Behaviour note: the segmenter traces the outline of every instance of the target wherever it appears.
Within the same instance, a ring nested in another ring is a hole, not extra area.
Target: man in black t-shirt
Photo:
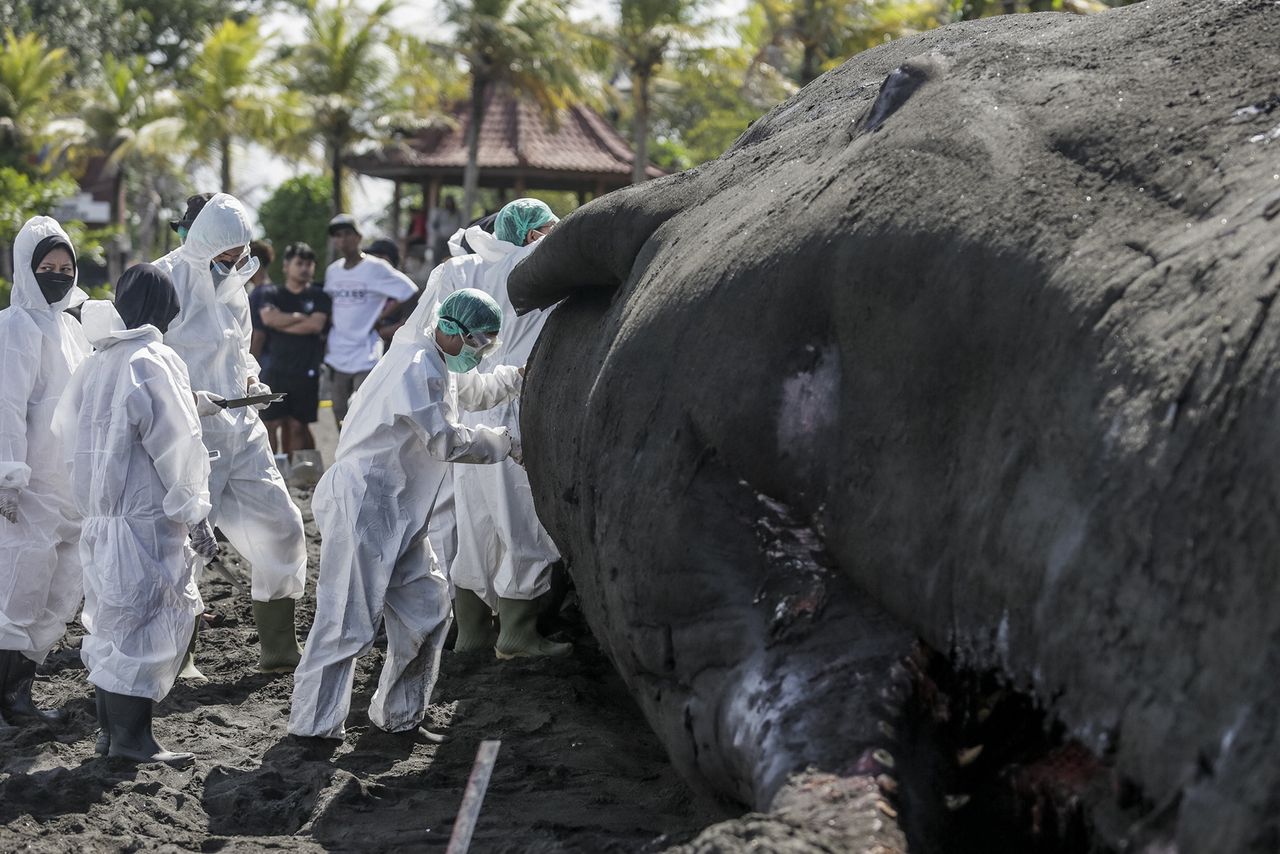
[[[263,417],[273,451],[287,453],[316,447],[309,425],[317,420],[319,397],[319,373],[325,354],[325,335],[332,309],[332,299],[320,288],[312,284],[316,263],[315,252],[306,243],[295,243],[286,248],[284,259],[285,284],[264,290],[259,316],[267,331],[267,349],[271,356],[269,368],[264,369],[262,379],[275,392],[284,392],[288,397],[266,408]]]

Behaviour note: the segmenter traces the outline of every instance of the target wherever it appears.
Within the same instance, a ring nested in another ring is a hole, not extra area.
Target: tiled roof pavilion
[[[561,112],[553,124],[536,104],[520,100],[504,89],[490,93],[480,131],[479,160],[479,186],[501,189],[504,197],[518,197],[537,190],[576,191],[580,202],[630,184],[634,153],[626,140],[604,118],[586,105],[575,105]],[[345,160],[349,167],[362,174],[396,182],[392,206],[393,236],[400,238],[400,187],[405,183],[423,186],[426,211],[416,213],[411,231],[416,232],[438,202],[441,186],[461,186],[467,158],[466,136],[470,113],[465,103],[454,109],[452,127],[426,130],[415,136]],[[667,173],[651,164],[646,171],[650,179]]]
[[[586,105],[575,105],[561,112],[554,126],[536,104],[519,100],[507,91],[496,90],[488,97],[480,134],[479,161],[481,186],[514,188],[521,180],[527,188],[596,191],[599,185],[611,190],[629,184],[634,154],[629,144],[608,122]],[[348,158],[348,164],[361,174],[405,182],[426,183],[435,178],[446,184],[460,184],[467,159],[466,136],[470,113],[465,103],[454,110],[454,126],[446,129],[432,129],[369,153]],[[650,164],[648,177],[657,177],[666,173]]]

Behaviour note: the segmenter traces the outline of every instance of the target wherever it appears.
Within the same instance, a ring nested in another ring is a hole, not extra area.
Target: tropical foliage
[[[284,251],[289,244],[301,241],[310,245],[321,260],[326,256],[327,226],[332,206],[331,192],[332,184],[322,175],[309,174],[289,178],[283,182],[258,209],[259,224],[275,249],[275,258],[269,272],[271,280],[275,282],[284,281],[282,268]],[[319,279],[324,275],[322,269],[316,272]]]
[[[713,0],[612,0],[607,21],[587,20],[582,0],[438,0],[443,26],[436,31],[405,29],[397,15],[421,7],[409,0],[0,0],[0,242],[15,228],[8,219],[51,210],[74,191],[74,179],[88,179],[109,196],[111,233],[104,235],[113,274],[127,258],[154,257],[169,248],[165,222],[196,189],[192,176],[205,167],[217,173],[220,188],[244,194],[236,177],[247,151],[266,149],[287,163],[278,190],[262,211],[270,235],[285,243],[302,236],[322,251],[318,222],[348,204],[351,180],[345,162],[366,147],[406,139],[429,125],[451,122],[460,103],[466,116],[468,161],[464,176],[464,211],[473,212],[480,195],[478,155],[486,102],[500,88],[537,103],[553,123],[562,108],[579,99],[599,107],[634,143],[633,181],[644,180],[649,161],[673,171],[716,157],[765,111],[860,50],[950,21],[1018,11],[1092,12],[1121,0],[942,0],[745,0],[734,15]],[[0,245],[0,275],[8,261]]]
[[[467,132],[468,159],[464,177],[462,210],[468,218],[474,210],[478,183],[478,149],[486,101],[494,87],[505,86],[542,106],[551,115],[568,104],[572,97],[581,93],[583,82],[581,73],[587,49],[580,31],[570,22],[568,0],[444,0],[448,22],[457,28],[453,48],[465,64],[470,78],[470,90]]]

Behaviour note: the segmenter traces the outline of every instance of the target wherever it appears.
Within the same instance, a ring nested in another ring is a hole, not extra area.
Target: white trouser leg
[[[262,602],[285,598],[299,598],[305,589],[306,567],[306,545],[302,517],[274,463],[265,432],[260,422],[256,422],[245,445],[232,451],[232,459],[218,461],[228,468],[224,485],[214,501],[213,521],[251,565],[253,600]],[[211,495],[215,485],[211,477]]]
[[[451,614],[448,583],[438,566],[427,538],[422,537],[397,562],[390,586],[386,591],[384,617],[388,641],[387,657],[369,711],[370,720],[381,729],[397,733],[417,727],[423,720],[438,673],[441,653]]]
[[[361,514],[361,497],[341,493],[329,499],[318,493],[314,505],[322,536],[320,576],[316,587],[316,615],[295,674],[289,730],[293,735],[341,738],[350,706],[356,659],[372,648],[394,566],[393,555],[383,556],[384,547],[400,540],[382,524]]]

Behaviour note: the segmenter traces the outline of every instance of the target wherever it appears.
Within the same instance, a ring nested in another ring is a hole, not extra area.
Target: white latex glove
[[[199,555],[205,558],[212,558],[218,555],[218,545],[212,528],[207,519],[189,528],[192,548]]]
[[[519,438],[512,436],[510,438],[511,442],[510,457],[516,464],[523,466],[523,453],[522,444]]]
[[[204,417],[214,416],[223,411],[223,408],[217,403],[226,399],[220,396],[207,391],[198,391],[194,393],[196,404],[196,409],[199,416]]]
[[[251,397],[271,394],[272,390],[268,385],[258,380],[249,383],[246,396]],[[253,408],[260,411],[269,407],[271,403],[262,403],[258,404],[254,404]]]
[[[18,507],[20,494],[19,490],[11,488],[0,489],[0,516],[7,520],[11,523],[16,524],[18,520]]]

